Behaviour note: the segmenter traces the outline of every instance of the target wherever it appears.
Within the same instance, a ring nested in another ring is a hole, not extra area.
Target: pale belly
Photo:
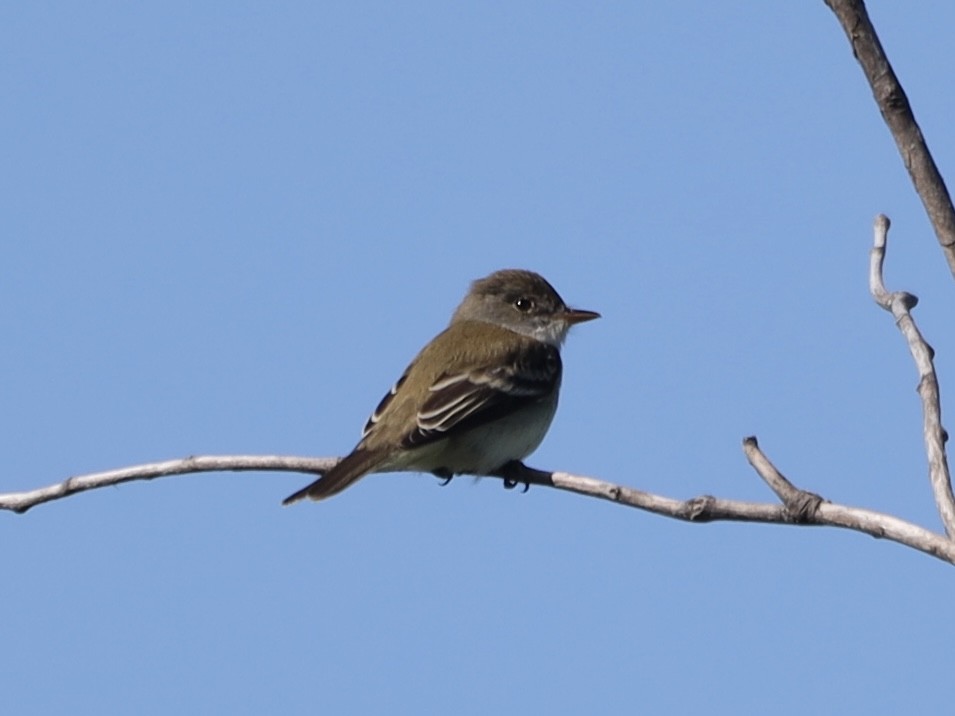
[[[410,459],[401,466],[395,466],[390,469],[430,472],[440,468],[453,473],[478,475],[487,474],[514,460],[523,460],[539,446],[546,434],[556,411],[557,401],[556,394],[552,399],[529,406],[514,414],[414,451],[414,455],[406,455]]]

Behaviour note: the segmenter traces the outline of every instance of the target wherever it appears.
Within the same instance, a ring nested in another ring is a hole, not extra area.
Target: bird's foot
[[[513,489],[522,483],[524,487],[522,494],[529,490],[529,481],[527,478],[528,469],[519,461],[511,461],[500,467],[496,474],[502,478],[503,482],[504,488],[509,490]]]
[[[523,483],[518,480],[513,480],[509,478],[503,478],[503,484],[504,488],[509,490],[512,489]],[[524,488],[522,491],[522,494],[527,492],[529,489],[529,482],[523,482]]]

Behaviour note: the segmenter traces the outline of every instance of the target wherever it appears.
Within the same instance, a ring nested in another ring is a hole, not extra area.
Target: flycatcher
[[[424,347],[366,422],[361,439],[355,449],[316,481],[284,500],[285,505],[307,498],[320,500],[338,493],[369,473],[400,471],[428,472],[449,480],[454,474],[498,475],[510,463],[523,460],[539,446],[551,423],[557,407],[562,368],[559,349],[571,325],[601,317],[597,312],[568,308],[554,288],[540,275],[526,270],[501,270],[474,282],[445,330]]]

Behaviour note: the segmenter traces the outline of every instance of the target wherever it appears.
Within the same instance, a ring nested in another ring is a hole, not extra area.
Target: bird
[[[551,284],[538,273],[520,269],[502,269],[475,281],[453,314],[449,325],[421,350],[367,420],[357,447],[319,478],[282,501],[285,506],[307,498],[318,501],[337,494],[370,473],[405,471],[431,473],[447,482],[456,474],[504,476],[504,472],[529,456],[543,440],[555,415],[562,375],[560,349],[571,326],[601,317],[596,311],[569,308]]]

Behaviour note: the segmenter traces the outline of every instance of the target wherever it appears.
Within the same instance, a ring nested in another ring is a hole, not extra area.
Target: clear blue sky
[[[751,500],[774,499],[741,455],[740,440],[753,433],[784,474],[827,497],[938,526],[927,480],[914,366],[892,321],[867,295],[871,219],[880,211],[894,219],[886,281],[922,297],[916,318],[937,350],[943,395],[955,410],[955,285],[841,30],[821,0],[795,3],[8,3],[1,11],[0,322],[1,490],[27,489],[91,471],[205,453],[343,454],[351,448],[368,413],[421,345],[443,327],[470,280],[501,267],[531,267],[547,276],[570,303],[603,312],[603,320],[577,328],[567,341],[562,408],[533,465],[588,474],[680,498],[705,493]],[[443,489],[428,475],[376,475],[329,502],[282,509],[279,501],[308,480],[291,474],[217,474],[166,479],[92,492],[0,519],[4,577],[0,581],[0,691],[10,714],[603,713],[846,713],[943,712],[951,708],[952,567],[899,546],[836,530],[726,524],[688,525],[551,490],[505,491],[497,480],[458,479]],[[870,9],[944,174],[955,177],[951,43],[955,6],[872,2]]]

